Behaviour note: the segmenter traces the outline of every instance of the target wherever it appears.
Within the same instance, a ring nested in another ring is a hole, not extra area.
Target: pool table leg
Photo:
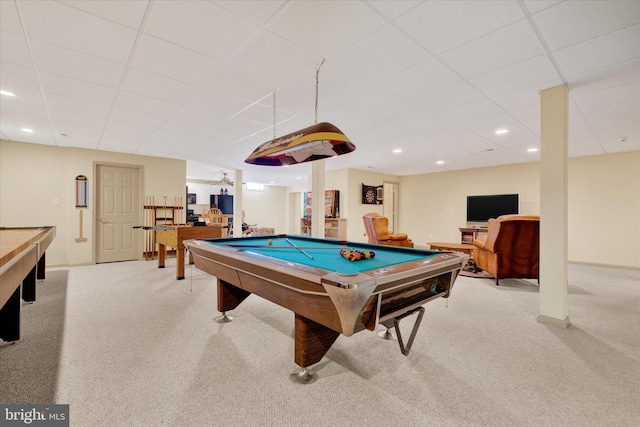
[[[0,308],[0,339],[8,342],[20,340],[20,322],[21,298],[22,287],[18,286],[6,302],[3,307]]]
[[[335,331],[296,313],[295,316],[295,363],[304,368],[319,362],[324,356],[340,334],[341,333]]]
[[[36,267],[34,266],[24,279],[22,283],[22,298],[25,302],[30,303],[35,302],[36,298],[36,278],[37,276]]]

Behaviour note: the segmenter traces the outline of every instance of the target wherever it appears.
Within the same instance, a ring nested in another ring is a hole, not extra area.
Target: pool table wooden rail
[[[36,279],[45,279],[45,252],[55,236],[55,227],[10,228],[0,227],[0,339],[7,341],[15,341],[20,339],[20,321],[21,299],[31,302],[36,300]]]

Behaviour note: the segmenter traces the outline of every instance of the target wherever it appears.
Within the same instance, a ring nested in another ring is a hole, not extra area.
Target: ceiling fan
[[[208,184],[213,185],[232,186],[234,185],[233,181],[229,180],[231,179],[227,177],[227,173],[224,173],[223,171],[223,176],[221,180],[217,181],[213,181],[208,183]]]

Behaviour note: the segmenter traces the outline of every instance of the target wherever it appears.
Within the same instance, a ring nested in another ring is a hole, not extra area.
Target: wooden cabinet
[[[474,239],[485,240],[487,236],[487,227],[483,227],[479,226],[480,227],[467,227],[459,228],[461,235],[461,244],[473,244]]]
[[[339,218],[324,218],[325,227],[324,228],[324,237],[327,238],[341,240],[346,240],[346,234],[347,220]],[[311,236],[312,233],[311,228],[311,218],[301,218],[301,234]]]

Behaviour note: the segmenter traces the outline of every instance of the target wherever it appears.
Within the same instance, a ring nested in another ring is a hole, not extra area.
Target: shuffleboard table
[[[213,226],[196,226],[179,225],[175,226],[167,226],[166,229],[158,229],[156,232],[156,241],[158,244],[158,268],[164,268],[167,254],[167,247],[171,247],[175,249],[176,253],[176,279],[181,280],[185,278],[185,250],[184,241],[191,239],[216,238],[223,237],[225,230],[223,227]]]
[[[297,382],[311,382],[315,377],[307,368],[321,360],[340,334],[348,336],[366,329],[374,332],[378,324],[395,328],[402,353],[407,355],[424,310],[423,305],[438,298],[448,298],[458,274],[469,258],[466,254],[433,251],[391,246],[375,245],[299,236],[277,235],[256,237],[191,240],[184,243],[193,256],[195,267],[217,277],[218,309],[226,319],[226,312],[235,308],[252,293],[295,312],[295,363],[302,369],[291,376]],[[399,320],[417,311],[418,316],[407,347],[403,343],[398,326]],[[352,251],[374,251],[375,257],[352,262],[340,254],[341,249]]]
[[[20,321],[21,299],[31,303],[36,300],[36,280],[45,280],[45,251],[53,240],[57,229],[51,225],[46,227],[20,228],[0,228],[0,339],[7,341],[15,341],[20,339]]]

